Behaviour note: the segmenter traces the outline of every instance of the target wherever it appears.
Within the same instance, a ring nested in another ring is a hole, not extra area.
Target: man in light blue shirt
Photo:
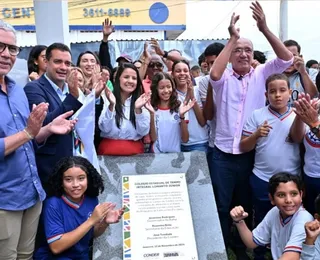
[[[27,99],[21,87],[7,75],[13,66],[20,49],[16,44],[16,38],[15,31],[12,26],[0,20],[0,105],[2,113],[0,123],[0,240],[0,259],[12,260],[19,259],[32,259],[35,238],[42,206],[42,202],[45,198],[45,193],[41,185],[37,170],[34,151],[34,143],[30,140],[34,139],[39,143],[43,142],[53,133],[60,134],[64,134],[70,131],[74,127],[74,122],[63,119],[73,113],[71,112],[62,115],[48,125],[42,128],[42,124],[48,110],[48,104],[42,102],[37,106],[33,106],[31,114],[30,112]]]

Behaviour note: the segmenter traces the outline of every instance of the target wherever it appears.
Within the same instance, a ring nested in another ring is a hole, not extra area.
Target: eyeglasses
[[[155,68],[153,67],[162,68],[163,67],[162,63],[158,62],[150,62],[148,66],[150,68]]]
[[[237,48],[232,51],[237,54],[242,54],[244,52],[247,54],[252,54],[253,52],[253,50],[249,48],[243,48],[245,49],[239,48]]]
[[[10,55],[14,56],[18,55],[21,50],[21,48],[17,46],[13,45],[11,45],[0,42],[0,55],[8,46],[8,48]]]

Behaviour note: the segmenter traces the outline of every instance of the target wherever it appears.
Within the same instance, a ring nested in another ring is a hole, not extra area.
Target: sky
[[[187,30],[177,38],[180,39],[214,39],[229,38],[229,34],[227,29],[230,22],[231,14],[234,12],[240,15],[240,19],[237,24],[240,29],[240,36],[251,39],[254,45],[254,49],[269,53],[270,57],[274,56],[270,45],[262,34],[258,29],[255,21],[252,17],[252,13],[250,7],[251,1],[202,1],[188,0],[186,9],[187,15]],[[301,46],[301,53],[306,61],[310,59],[315,59],[320,61],[320,36],[319,23],[320,1],[307,1],[309,0],[299,1],[288,1],[288,38],[296,40]],[[280,17],[280,1],[269,1],[265,0],[260,2],[265,12],[268,26],[275,35],[279,36],[280,27],[279,23]]]

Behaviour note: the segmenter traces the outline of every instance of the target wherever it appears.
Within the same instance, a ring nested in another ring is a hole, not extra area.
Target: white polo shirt
[[[306,236],[304,226],[306,222],[313,220],[313,218],[309,212],[308,212],[301,206],[295,214],[285,219],[281,217],[279,209],[275,206],[270,210],[260,224],[252,232],[253,236],[253,240],[257,245],[262,246],[266,246],[271,244],[271,251],[273,259],[279,259],[283,253],[291,251],[301,253],[302,249],[302,245],[305,240]]]
[[[320,139],[314,134],[309,130],[308,130],[304,138],[305,154],[304,158],[305,162],[304,169],[304,173],[308,176],[314,178],[320,178],[320,159],[319,161],[320,155]]]
[[[267,182],[275,174],[282,171],[286,171],[295,174],[300,174],[300,155],[299,144],[293,143],[289,135],[291,126],[295,118],[295,114],[291,108],[288,108],[287,112],[281,115],[268,106],[255,110],[248,119],[243,129],[242,135],[249,136],[257,130],[264,122],[266,120],[272,127],[267,137],[260,137],[257,142],[256,147],[255,159],[253,173],[259,178]]]
[[[169,109],[164,109],[158,108],[155,113],[155,124],[157,139],[152,146],[154,153],[172,153],[181,151],[181,130],[180,123],[181,121],[178,112],[171,113]]]
[[[209,132],[208,126],[201,127],[197,120],[195,113],[193,108],[186,113],[186,117],[189,121],[188,125],[189,137],[189,141],[186,143],[182,143],[182,145],[189,146],[189,145],[202,144],[208,142],[208,138]],[[199,93],[199,88],[198,86],[194,86],[194,94],[196,101],[201,109],[202,109],[202,104],[201,99]],[[178,99],[182,102],[184,102],[186,95],[187,94],[182,92],[178,90],[177,89]]]

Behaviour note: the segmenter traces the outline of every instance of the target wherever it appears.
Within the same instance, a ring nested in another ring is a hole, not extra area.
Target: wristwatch
[[[316,126],[310,128],[311,132],[316,135],[320,132],[320,123],[318,122]]]

